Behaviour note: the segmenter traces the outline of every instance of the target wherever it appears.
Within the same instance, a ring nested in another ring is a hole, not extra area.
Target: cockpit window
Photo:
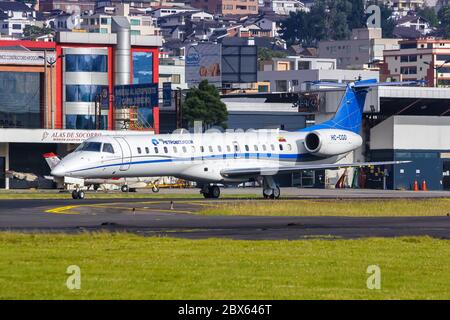
[[[103,147],[102,151],[105,152],[114,154],[114,150],[112,145],[108,143],[104,143],[103,146]]]
[[[99,142],[84,142],[86,143],[82,143],[75,151],[83,151],[100,152],[101,150],[101,143]]]

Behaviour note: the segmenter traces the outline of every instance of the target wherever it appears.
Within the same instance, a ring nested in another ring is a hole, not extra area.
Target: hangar
[[[446,88],[420,87],[379,87],[373,89],[368,93],[364,111],[363,128],[361,134],[364,140],[363,147],[349,159],[343,160],[368,161],[382,161],[399,160],[412,161],[407,165],[390,166],[381,170],[367,173],[371,181],[370,186],[374,188],[402,189],[411,190],[416,180],[421,186],[424,180],[429,190],[438,190],[449,189],[448,181],[449,171],[448,153],[450,149],[450,90]],[[332,116],[336,110],[342,91],[325,92],[322,107],[323,112],[316,113],[316,120],[322,121]],[[327,174],[329,185],[335,184],[340,175],[335,173]],[[350,174],[349,185],[355,184],[351,180],[354,175]]]

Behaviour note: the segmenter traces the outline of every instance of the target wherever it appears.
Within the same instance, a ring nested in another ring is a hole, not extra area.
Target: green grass
[[[450,214],[450,199],[402,200],[306,200],[284,201],[257,201],[253,200],[223,203],[204,208],[199,214],[210,215],[232,215],[255,216],[441,216]]]
[[[425,238],[415,238],[344,240],[264,241],[206,240],[190,240],[107,233],[71,235],[18,234],[0,233],[0,299],[7,299],[450,299],[450,241]],[[65,284],[67,278],[66,269],[69,265],[78,265],[81,269],[81,290],[70,291]],[[381,269],[381,290],[369,290],[366,286],[368,275],[366,271],[369,265],[378,265]]]

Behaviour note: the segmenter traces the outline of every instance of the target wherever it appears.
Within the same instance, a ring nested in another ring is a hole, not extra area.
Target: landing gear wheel
[[[93,186],[93,190],[96,191],[98,190],[100,186],[96,184],[94,185]]]
[[[220,188],[217,186],[213,186],[209,188],[209,193],[211,198],[218,199],[220,196]]]
[[[210,186],[206,189],[207,190],[203,189],[202,193],[204,197],[205,198],[209,199],[210,198],[216,199],[220,197],[220,188],[217,186]]]
[[[121,187],[121,191],[124,192],[128,192],[128,186],[126,185],[122,185]]]
[[[80,190],[79,192],[78,190],[78,199],[83,200],[85,198],[85,194],[84,191]]]
[[[210,191],[206,192],[203,192],[203,194],[204,198],[208,199],[212,197],[211,196],[209,192]]]
[[[264,199],[279,199],[281,194],[280,188],[277,185],[275,189],[267,189],[263,190],[263,195]],[[270,191],[270,195],[269,193]]]
[[[273,191],[274,200],[275,199],[279,199],[281,195],[281,192],[279,187],[277,186]]]
[[[159,192],[159,188],[157,186],[153,186],[152,189],[152,190],[154,193],[158,193]]]
[[[78,199],[78,191],[77,190],[73,190],[72,193],[72,197],[74,200]]]

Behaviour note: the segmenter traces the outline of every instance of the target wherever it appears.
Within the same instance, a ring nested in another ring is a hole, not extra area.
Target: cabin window
[[[213,153],[211,152],[213,152],[213,147],[211,146],[209,146],[209,152]]]
[[[154,147],[154,150],[157,155],[159,152],[159,151],[158,147]]]
[[[138,154],[141,154],[142,151],[140,147],[138,147],[137,150]]]
[[[234,146],[235,152],[239,152],[239,145],[235,144]]]
[[[173,148],[173,152],[176,153],[177,153],[177,148],[175,145]]]
[[[192,146],[191,149],[192,149],[192,153],[195,153],[196,151],[196,150],[195,146]]]
[[[292,145],[291,144],[287,144],[287,150],[290,151],[292,150]]]
[[[281,144],[279,144],[279,148],[282,152],[283,150],[283,145]]]
[[[275,147],[274,144],[271,144],[271,150],[274,151],[275,151]]]
[[[254,145],[254,148],[257,153],[258,150],[258,146],[256,145]]]
[[[112,145],[108,143],[105,143],[104,142],[102,151],[105,152],[110,153],[114,153],[114,150]]]
[[[164,153],[166,153],[167,155],[168,151],[168,148],[166,147],[162,148],[164,149]]]
[[[186,146],[183,146],[182,149],[183,153],[186,153],[187,151]]]
[[[216,148],[218,148],[218,152],[222,152],[222,147],[220,145]]]
[[[231,152],[231,148],[230,145],[227,145],[226,148],[227,148],[227,152]]]
[[[262,145],[263,151],[267,151],[267,148],[265,144]]]
[[[248,153],[249,149],[249,146],[247,145],[245,145],[245,149]]]
[[[151,152],[149,152],[149,148],[147,147],[145,147],[145,151],[147,155],[148,154]]]

